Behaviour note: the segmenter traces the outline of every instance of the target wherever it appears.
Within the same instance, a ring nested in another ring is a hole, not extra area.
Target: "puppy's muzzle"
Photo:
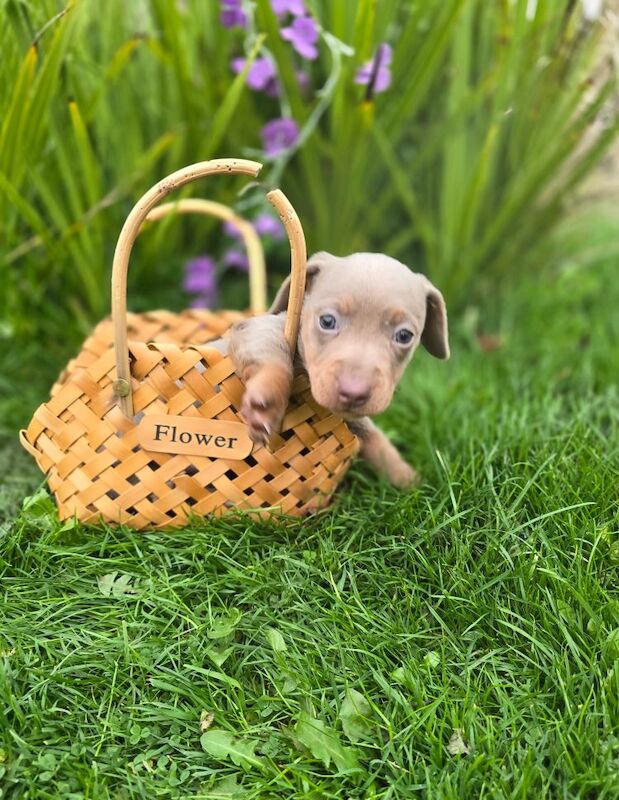
[[[368,380],[360,376],[342,374],[337,379],[337,395],[338,401],[344,409],[353,410],[357,409],[363,406],[367,403],[371,396],[372,388]]]

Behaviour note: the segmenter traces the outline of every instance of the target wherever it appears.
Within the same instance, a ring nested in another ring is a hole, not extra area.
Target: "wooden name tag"
[[[242,460],[251,452],[253,444],[248,434],[245,424],[241,423],[182,416],[158,415],[145,415],[139,424],[141,445],[144,450],[174,454],[195,455],[236,460]]]

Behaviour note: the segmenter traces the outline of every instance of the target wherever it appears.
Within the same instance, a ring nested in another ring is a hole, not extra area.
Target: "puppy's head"
[[[374,415],[386,409],[404,369],[420,343],[437,358],[449,358],[446,308],[442,295],[423,275],[414,273],[397,260],[381,254],[359,253],[340,258],[321,251],[308,261],[306,290],[299,337],[299,350],[308,372],[313,396],[323,407],[346,416]],[[285,311],[288,300],[288,280],[280,289],[270,313]]]

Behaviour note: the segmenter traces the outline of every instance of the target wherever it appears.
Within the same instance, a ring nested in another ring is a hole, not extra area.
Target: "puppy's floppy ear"
[[[325,252],[320,252],[313,255],[307,262],[306,281],[305,292],[309,293],[313,280],[327,260],[334,257]],[[268,313],[273,314],[277,314],[286,311],[289,299],[290,283],[290,275],[282,284],[270,308]]]
[[[427,288],[426,299],[426,319],[421,338],[421,342],[431,355],[441,359],[447,359],[450,355],[448,336],[448,330],[446,306],[441,292],[437,289],[426,279]]]

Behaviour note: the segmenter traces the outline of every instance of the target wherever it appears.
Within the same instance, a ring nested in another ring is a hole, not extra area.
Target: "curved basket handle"
[[[115,249],[112,273],[112,313],[116,369],[116,378],[113,389],[122,410],[127,416],[133,416],[133,406],[127,332],[127,300],[126,296],[128,263],[132,248],[143,222],[155,206],[172,191],[192,181],[214,174],[244,174],[255,178],[263,167],[260,163],[242,159],[216,159],[187,166],[171,174],[156,184],[141,197],[131,210],[123,226]],[[306,261],[306,251],[305,240],[299,219],[285,195],[278,189],[268,193],[267,198],[277,211],[288,235],[291,252],[291,283],[285,333],[291,352],[295,350],[305,285]]]
[[[183,214],[196,213],[215,217],[226,222],[233,224],[241,236],[247,253],[250,290],[250,308],[253,314],[264,314],[267,308],[266,289],[266,274],[263,248],[259,237],[253,225],[247,220],[237,215],[232,209],[225,205],[217,202],[198,198],[191,198],[174,201],[157,206],[147,215],[146,222],[154,222],[176,213]]]

